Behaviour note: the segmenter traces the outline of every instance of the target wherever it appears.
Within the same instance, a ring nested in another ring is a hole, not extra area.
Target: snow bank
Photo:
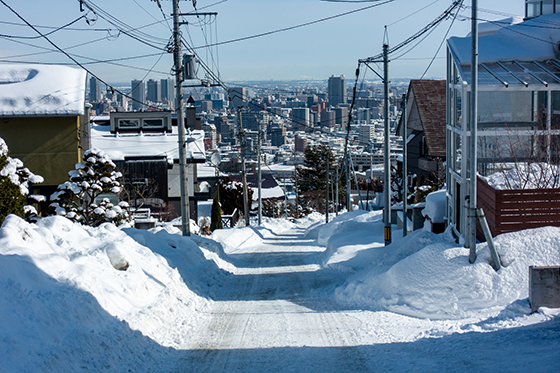
[[[308,229],[306,237],[310,238],[315,237],[318,244],[327,247],[322,257],[322,265],[329,267],[337,267],[341,270],[343,266],[348,270],[354,270],[362,267],[368,263],[358,260],[350,261],[361,251],[384,246],[384,238],[383,234],[384,230],[383,215],[382,211],[367,212],[363,210],[358,210],[339,215],[332,221],[327,224],[313,225]]]
[[[560,261],[560,228],[548,227],[500,235],[494,240],[504,266],[499,272],[495,272],[489,264],[490,255],[486,243],[478,245],[478,260],[472,265],[468,263],[469,250],[457,245],[449,232],[438,236],[424,231],[415,231],[405,239],[389,246],[385,249],[389,256],[384,263],[377,258],[367,267],[350,278],[344,286],[338,288],[335,293],[336,300],[347,306],[376,310],[385,310],[415,317],[438,319],[454,319],[493,315],[498,313],[517,300],[528,298],[528,266],[533,265],[558,265]]]
[[[194,259],[195,246],[190,240],[162,233],[157,241],[149,241],[144,234],[134,229],[128,229],[129,235],[110,224],[104,224],[97,228],[82,226],[62,217],[53,216],[39,220],[37,224],[30,224],[15,216],[9,215],[0,229],[0,305],[0,355],[3,361],[0,371],[42,371],[73,372],[83,369],[125,371],[128,366],[142,367],[151,366],[163,356],[174,352],[167,347],[178,347],[185,344],[191,330],[199,318],[197,310],[204,309],[208,302],[191,291],[185,284],[178,270],[169,265],[176,258],[169,253],[174,250]]]

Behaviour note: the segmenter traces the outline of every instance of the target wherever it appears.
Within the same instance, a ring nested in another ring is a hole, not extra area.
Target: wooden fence
[[[479,177],[477,185],[477,203],[478,207],[483,209],[493,237],[494,236],[504,233],[517,231],[525,229],[547,226],[560,226],[560,189],[520,189],[496,190]],[[484,236],[479,224],[477,222],[477,238],[481,241],[485,241]]]

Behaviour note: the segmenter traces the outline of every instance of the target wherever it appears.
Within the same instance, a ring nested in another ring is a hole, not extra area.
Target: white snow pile
[[[202,276],[200,288],[207,294],[211,287],[212,277],[219,277],[219,273],[208,268],[206,260],[196,245],[188,239],[162,231],[154,234],[130,228],[125,232],[110,224],[104,224],[97,228],[82,226],[65,218],[56,216],[41,219],[35,224],[30,224],[13,215],[9,215],[0,229],[0,340],[1,371],[20,372],[43,371],[73,372],[85,369],[92,370],[128,371],[131,366],[140,371],[147,371],[157,365],[166,371],[164,361],[175,353],[174,349],[188,343],[190,333],[208,302],[188,288],[184,281],[185,271],[193,269],[193,276]]]
[[[494,240],[504,266],[499,272],[495,272],[489,264],[490,256],[486,243],[478,245],[478,259],[473,265],[468,262],[469,250],[455,243],[453,236],[448,232],[438,235],[423,230],[417,231],[377,252],[375,248],[363,256],[369,261],[368,266],[349,278],[344,286],[338,288],[335,293],[336,300],[347,306],[379,311],[384,310],[415,317],[435,319],[454,319],[474,317],[485,317],[497,314],[514,302],[528,297],[528,267],[532,265],[548,266],[560,264],[560,229],[554,226],[500,235]]]
[[[437,223],[441,223],[445,221],[444,219],[447,215],[447,206],[446,189],[442,189],[431,193],[426,196],[426,207],[422,210],[422,214],[425,218],[427,215],[432,222]]]
[[[511,189],[527,189],[550,188],[556,188],[560,187],[560,170],[559,166],[546,163],[531,163],[529,164],[519,164],[509,170],[501,172],[497,172],[487,177],[482,177],[489,185],[498,190]]]
[[[359,210],[338,215],[333,221],[326,224],[311,226],[308,231],[307,237],[316,237],[316,243],[326,247],[323,257],[323,265],[351,268],[365,264],[362,260],[349,262],[353,258],[362,250],[366,250],[384,247],[384,239],[383,234],[384,230],[383,215],[382,211],[367,212],[363,210]]]

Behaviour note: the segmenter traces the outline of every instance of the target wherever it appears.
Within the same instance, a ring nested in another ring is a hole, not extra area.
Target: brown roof
[[[428,148],[428,155],[436,157],[446,157],[446,80],[411,80],[409,89],[413,92]]]

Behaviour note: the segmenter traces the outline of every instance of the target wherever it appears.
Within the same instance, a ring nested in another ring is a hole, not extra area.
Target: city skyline
[[[270,2],[263,3],[251,0],[217,2],[198,1],[197,9],[202,12],[218,12],[217,16],[183,17],[190,25],[181,27],[184,39],[197,53],[209,68],[224,81],[325,80],[332,76],[346,75],[347,82],[353,81],[358,59],[378,54],[385,38],[389,38],[389,45],[396,45],[431,22],[450,6],[451,1],[428,1],[396,0],[391,2],[337,3],[317,0]],[[117,3],[100,0],[93,3],[93,11],[87,11],[87,0],[84,12],[80,12],[80,2],[69,0],[40,2],[32,0],[26,6],[11,4],[12,9],[43,33],[53,42],[105,82],[124,82],[134,80],[164,79],[171,76],[172,56],[165,50],[171,35],[171,2],[163,2],[161,11],[155,2],[127,0]],[[36,39],[1,38],[1,62],[74,63],[60,51],[50,52],[54,48],[27,26],[14,14],[6,9],[0,17],[6,35]],[[451,23],[449,18],[422,42],[408,53],[406,48],[392,58],[389,75],[394,78],[419,78],[430,64]],[[480,21],[502,19],[510,14],[520,16],[524,15],[524,0],[480,0]],[[463,8],[446,37],[466,35],[470,29],[470,8]],[[445,45],[443,45],[425,76],[439,78],[445,76]],[[183,13],[194,11],[190,1],[180,2]],[[127,24],[120,23],[121,31],[107,21],[111,16]],[[216,48],[200,48],[217,42],[222,44]],[[306,24],[312,24],[279,32],[271,32]],[[368,71],[366,79],[376,79],[375,75]],[[201,67],[198,78],[207,78]],[[263,33],[271,33],[263,37],[248,38]],[[249,39],[235,42],[228,42],[242,38]],[[383,34],[387,24],[388,37]],[[70,25],[60,30],[53,28]],[[46,22],[44,14],[50,14]]]

